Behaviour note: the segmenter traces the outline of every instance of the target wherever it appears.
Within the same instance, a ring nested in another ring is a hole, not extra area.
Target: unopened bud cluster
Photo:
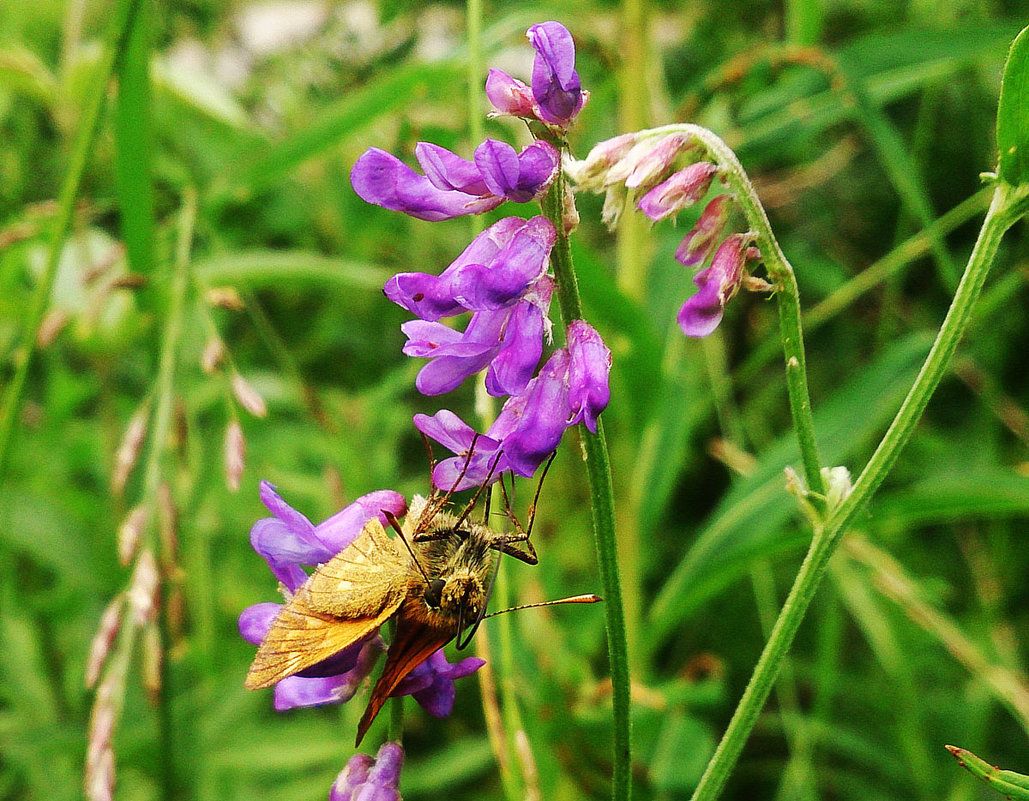
[[[645,132],[625,134],[600,143],[582,161],[568,160],[563,168],[579,188],[606,193],[602,218],[610,228],[616,224],[623,210],[631,202],[654,223],[670,218],[708,197],[713,186],[722,186],[722,168],[709,158],[702,144],[687,133],[674,131],[665,133]],[[697,221],[684,237],[676,252],[676,259],[686,267],[700,268],[693,279],[699,291],[682,305],[677,322],[688,337],[703,337],[713,332],[722,319],[725,305],[741,288],[758,288],[749,279],[749,264],[760,258],[750,233],[728,233],[734,197],[726,192],[720,192],[707,201]]]

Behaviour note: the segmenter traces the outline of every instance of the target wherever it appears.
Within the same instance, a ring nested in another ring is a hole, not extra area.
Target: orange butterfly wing
[[[246,689],[263,689],[316,664],[368,636],[398,610],[405,597],[407,580],[405,563],[395,545],[386,535],[378,518],[372,518],[354,542],[331,560],[318,568],[285,606],[260,645],[245,681]]]
[[[454,637],[454,633],[430,627],[419,622],[411,622],[401,615],[396,635],[390,646],[383,672],[374,686],[368,705],[358,725],[357,739],[355,745],[359,745],[365,734],[390,694],[410,672],[433,653],[444,646]]]

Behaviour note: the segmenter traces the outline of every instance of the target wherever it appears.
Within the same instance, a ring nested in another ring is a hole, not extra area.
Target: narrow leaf
[[[1029,27],[1026,27],[1014,40],[1005,66],[999,102],[997,125],[997,138],[999,153],[999,176],[1013,186],[1029,181]]]

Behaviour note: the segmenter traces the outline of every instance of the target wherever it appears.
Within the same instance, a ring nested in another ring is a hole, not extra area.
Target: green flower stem
[[[589,432],[584,426],[580,426],[580,440],[587,473],[599,570],[602,583],[613,696],[614,742],[612,792],[614,801],[628,801],[631,796],[631,738],[629,662],[619,569],[611,473],[603,422],[598,421],[596,434]],[[582,317],[581,305],[563,213],[565,187],[563,175],[559,174],[543,203],[543,210],[558,232],[557,240],[550,254],[564,326]]]
[[[166,313],[156,385],[157,406],[144,475],[143,500],[152,510],[155,506],[162,473],[162,461],[167,445],[173,417],[174,397],[174,383],[179,347],[183,332],[187,290],[189,285],[189,263],[197,210],[197,197],[195,191],[186,191],[179,224],[174,266],[166,303]],[[167,800],[175,797],[177,784],[172,715],[170,705],[168,657],[170,638],[167,626],[168,621],[162,610],[160,617],[161,646],[164,657],[161,661],[161,690],[159,698],[159,726],[162,760],[162,795]],[[169,598],[171,588],[170,577],[162,570],[162,598]],[[161,553],[160,542],[153,542],[154,553]],[[155,527],[152,522],[147,528],[153,537]]]
[[[775,239],[767,216],[748,177],[733,151],[716,135],[703,127],[691,124],[674,124],[640,132],[640,136],[665,136],[672,133],[681,133],[702,143],[722,171],[723,178],[733,193],[747,220],[761,254],[766,270],[776,292],[779,312],[781,338],[785,361],[789,400],[807,485],[813,496],[812,501],[817,504],[825,492],[814,432],[813,418],[807,383],[805,354],[801,323],[799,293],[793,269]]]
[[[15,372],[5,395],[3,408],[0,412],[0,486],[6,473],[14,434],[23,399],[23,392],[42,323],[59,265],[64,243],[71,225],[76,200],[89,156],[99,134],[101,117],[109,81],[126,50],[142,0],[126,0],[120,6],[118,15],[113,24],[111,42],[91,84],[74,144],[68,169],[64,177],[58,201],[58,212],[51,231],[47,261],[26,310],[23,342],[14,353]]]
[[[811,545],[735,713],[693,796],[693,801],[711,801],[718,797],[726,782],[777,678],[787,652],[824,575],[827,564],[846,530],[882,482],[912,433],[933,392],[945,374],[951,357],[970,320],[974,304],[981,291],[1003,234],[1018,217],[1018,210],[1025,202],[1026,190],[999,184],[953,301],[924,364],[894,420],[845,501],[831,513],[826,523],[816,527]]]

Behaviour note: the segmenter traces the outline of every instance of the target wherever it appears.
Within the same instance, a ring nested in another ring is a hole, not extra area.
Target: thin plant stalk
[[[20,414],[27,375],[36,349],[39,333],[59,266],[64,244],[71,226],[76,201],[89,157],[100,133],[102,115],[108,84],[126,50],[142,0],[124,0],[111,29],[111,42],[91,84],[74,143],[68,169],[65,174],[58,200],[58,212],[51,231],[46,263],[26,309],[22,342],[13,354],[15,371],[4,397],[4,404],[0,416],[0,486],[6,473],[17,420]]]
[[[719,796],[777,679],[784,659],[825,573],[829,559],[835,551],[844,533],[880,485],[911,436],[932,394],[945,374],[954,351],[971,318],[972,312],[1004,233],[1018,217],[1015,209],[1025,202],[1025,192],[998,182],[991,205],[951,305],[925,362],[894,420],[848,496],[824,523],[816,524],[812,542],[750,680],[725,733],[705,771],[693,796],[693,801],[711,801]]]
[[[603,422],[598,420],[595,435],[580,425],[580,439],[587,475],[598,564],[603,591],[609,662],[611,673],[614,728],[613,749],[612,796],[615,801],[628,801],[631,796],[631,756],[630,675],[625,620],[619,571],[619,550],[616,536],[612,478]],[[567,327],[572,321],[582,318],[581,303],[563,216],[564,178],[560,172],[543,203],[543,212],[553,223],[558,234],[551,256],[563,324]]]

